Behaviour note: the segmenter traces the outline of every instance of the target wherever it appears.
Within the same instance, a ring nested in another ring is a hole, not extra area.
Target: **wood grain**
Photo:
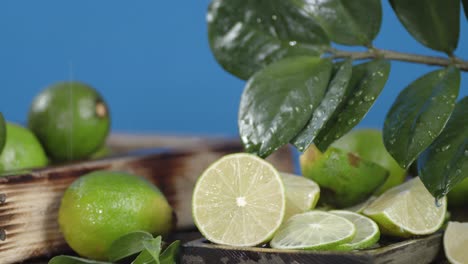
[[[125,135],[110,138],[110,147],[121,154],[114,157],[92,161],[85,161],[22,172],[18,174],[0,177],[0,264],[14,263],[40,256],[49,256],[69,250],[60,233],[57,221],[57,216],[61,198],[66,188],[76,179],[82,175],[95,170],[112,170],[125,171],[136,174],[148,179],[159,187],[164,194],[175,211],[177,218],[176,230],[192,229],[194,225],[191,215],[191,200],[192,192],[195,182],[198,177],[208,165],[225,154],[242,151],[242,145],[236,140],[201,138],[195,140],[191,137],[175,139],[168,142],[165,137],[147,136],[140,138],[136,136],[129,136],[130,140],[126,140]],[[291,172],[293,168],[292,157],[290,150],[286,148],[278,152],[269,159],[278,169]],[[135,142],[139,144],[132,145],[127,142]],[[176,148],[171,148],[171,144],[176,144]],[[165,147],[158,151],[157,147]],[[130,151],[131,154],[122,154]]]

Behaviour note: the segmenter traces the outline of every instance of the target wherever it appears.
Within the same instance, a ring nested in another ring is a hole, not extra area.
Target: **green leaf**
[[[468,21],[468,0],[462,0],[464,8],[465,15]]]
[[[449,120],[441,134],[436,139],[421,155],[418,160],[418,168],[420,177],[423,182],[432,195],[438,199],[444,196],[463,179],[468,178],[468,97],[465,97],[457,103]]]
[[[2,151],[5,144],[6,138],[6,126],[4,118],[1,112],[0,113],[0,155]]]
[[[139,254],[135,260],[130,263],[133,264],[156,264],[156,263],[151,253],[147,252],[149,251],[145,249]]]
[[[414,38],[424,45],[435,50],[442,51],[451,54],[457,48],[459,36],[460,20],[460,0],[389,0],[400,21]]]
[[[148,241],[143,241],[143,244],[145,248],[151,255],[156,264],[160,264],[159,258],[161,251],[161,243],[162,241],[161,236],[160,236]]]
[[[284,59],[266,67],[251,78],[247,84],[241,98],[238,121],[241,138],[247,151],[265,157],[288,142],[302,130],[310,119],[314,110],[319,104],[322,99],[329,81],[332,69],[332,63],[328,60],[314,57],[305,56]]]
[[[304,8],[307,12],[311,14],[327,33],[331,40],[337,43],[347,45],[362,45],[369,46],[378,34],[380,30],[382,19],[382,11],[381,0],[308,0]]]
[[[325,151],[331,143],[348,132],[361,121],[368,112],[385,85],[389,75],[390,69],[390,64],[388,61],[379,59],[353,66],[351,80],[349,81],[346,98],[335,111],[333,115],[315,138],[314,142],[321,151]]]
[[[310,120],[304,129],[292,140],[292,144],[297,147],[302,152],[310,146],[317,135],[327,122],[332,116],[336,110],[342,103],[348,93],[349,83],[352,72],[352,64],[351,59],[343,63],[336,65],[334,71],[334,75],[330,82],[326,93],[319,105],[314,111]]]
[[[423,151],[428,147],[441,132],[448,120],[453,110],[456,98],[458,95],[460,84],[460,74],[459,70],[453,67],[434,71],[424,75],[412,83],[401,92],[395,101],[387,115],[384,125],[383,134],[384,144],[389,152],[402,167],[407,168],[418,156]]]
[[[49,260],[48,264],[112,264],[109,262],[105,262],[90,260],[77,257],[63,255],[54,257],[50,260]]]
[[[133,232],[123,236],[114,241],[111,245],[108,252],[109,257],[109,261],[115,262],[138,253],[144,249],[143,241],[148,241],[153,239],[153,237],[150,233],[142,231],[136,231],[138,232]]]
[[[178,240],[170,244],[163,252],[160,257],[160,260],[161,264],[176,264],[177,262],[177,258],[179,250],[180,245],[180,241]]]
[[[269,64],[285,57],[303,55],[320,55],[329,45],[329,40],[322,28],[301,8],[307,0],[214,0],[210,5],[207,16],[209,41],[211,49],[215,57],[224,69],[242,79],[247,79],[260,69]]]

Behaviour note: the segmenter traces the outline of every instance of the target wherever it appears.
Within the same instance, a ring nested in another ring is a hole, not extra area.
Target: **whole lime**
[[[385,168],[389,171],[389,176],[386,182],[381,186],[377,192],[377,194],[382,194],[385,190],[403,183],[406,176],[406,170],[400,167],[390,154],[387,151],[383,143],[382,131],[374,129],[357,129],[348,133],[333,143],[331,146],[337,148],[353,153],[363,159],[376,163]]]
[[[109,131],[110,123],[110,118],[108,108],[102,96],[92,87],[79,82],[61,82],[48,87],[43,91],[33,100],[28,117],[28,126],[34,132],[41,142],[49,156],[55,160],[64,161],[86,158],[95,152],[99,147],[103,145]]]
[[[466,178],[459,183],[449,192],[447,196],[448,198],[448,206],[451,207],[457,207],[468,206],[468,178]]]
[[[36,167],[42,167],[47,165],[48,159],[39,141],[31,131],[21,126],[7,122],[6,125],[6,142],[0,156],[0,171],[4,171],[17,170]]]
[[[108,250],[112,242],[122,236],[134,231],[146,231],[156,235],[166,235],[172,227],[172,210],[166,199],[159,189],[141,177],[121,172],[96,171],[81,177],[72,183],[66,191],[62,199],[59,211],[59,224],[66,241],[72,249],[82,256],[97,260],[105,260],[108,256]]]

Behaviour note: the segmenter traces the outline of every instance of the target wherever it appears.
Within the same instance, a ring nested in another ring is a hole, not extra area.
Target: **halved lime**
[[[445,254],[448,260],[453,264],[461,264],[468,263],[468,251],[467,253],[468,245],[468,223],[449,222],[447,228],[445,232],[443,241]]]
[[[319,198],[320,192],[319,186],[313,181],[307,178],[300,176],[287,173],[281,173],[285,189],[286,199],[286,207],[285,216],[283,221],[285,221],[295,214],[302,213],[313,209],[316,205]]]
[[[380,238],[380,232],[377,224],[372,220],[362,215],[353,212],[342,210],[335,210],[329,212],[339,216],[345,218],[353,223],[356,228],[356,234],[351,242],[345,243],[339,245],[334,249],[338,250],[347,251],[368,248],[372,246],[377,243]]]
[[[436,207],[435,200],[425,187],[419,178],[415,178],[400,185],[392,188],[388,190],[374,201],[364,210],[364,214],[368,216],[378,223],[381,232],[385,234],[403,237],[408,237],[414,235],[426,235],[436,232],[443,224],[446,212],[447,203],[445,197],[439,201],[440,205]]]
[[[254,246],[269,241],[281,224],[285,213],[285,191],[280,175],[272,165],[254,155],[241,153],[225,156],[212,164],[200,177],[196,184],[193,195],[192,206],[194,221],[199,230],[205,238],[214,243],[235,246]]]
[[[352,222],[342,217],[330,213],[319,211],[310,211],[308,212],[294,215],[278,230],[270,244],[271,248],[286,249],[302,249],[321,250],[332,249],[340,244],[352,241],[356,233],[356,229]]]

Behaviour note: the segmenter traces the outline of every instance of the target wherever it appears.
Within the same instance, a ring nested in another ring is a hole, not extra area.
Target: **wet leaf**
[[[224,69],[242,79],[247,79],[260,69],[269,64],[285,57],[303,55],[320,55],[329,45],[328,38],[323,30],[302,8],[306,0],[235,0],[214,0],[209,7],[207,18],[210,47],[215,57]]]
[[[115,241],[114,241],[109,249],[108,253],[109,257],[109,261],[115,262],[138,253],[144,249],[143,241],[148,241],[153,239],[153,237],[150,233],[142,231],[136,231],[138,232],[133,232],[121,237]]]
[[[367,46],[371,44],[379,32],[382,20],[382,8],[380,0],[307,0],[304,9],[311,14],[327,33],[331,40],[337,43],[347,45],[362,45]]]
[[[423,151],[429,146],[440,133],[444,127],[453,110],[456,98],[458,95],[460,84],[460,71],[454,67],[450,67],[445,69],[433,71],[421,77],[409,85],[400,93],[387,115],[385,120],[383,132],[384,144],[389,152],[402,167],[407,168],[418,156]]]
[[[336,109],[333,115],[315,138],[314,142],[321,151],[325,151],[331,143],[348,132],[362,120],[369,110],[379,95],[385,85],[389,75],[390,69],[390,63],[385,60],[373,60],[368,62],[353,66],[351,80],[349,81],[346,98],[342,104]]]
[[[352,62],[349,60],[343,63],[336,65],[334,70],[334,74],[329,84],[325,95],[319,105],[314,111],[310,120],[302,131],[292,140],[292,144],[297,147],[300,151],[304,151],[310,146],[317,135],[327,122],[332,116],[336,110],[342,103],[348,93],[349,83],[352,72]]]
[[[136,258],[136,259],[131,262],[131,264],[156,264],[156,263],[152,255],[148,250],[144,249]]]
[[[322,99],[330,79],[332,64],[329,60],[314,57],[304,56],[302,57],[287,58],[270,65],[254,75],[248,82],[242,95],[239,111],[239,128],[241,137],[247,151],[265,157],[283,145],[287,143],[302,130],[310,119],[313,112]]]
[[[0,155],[2,151],[5,144],[6,138],[6,126],[4,118],[1,112],[0,113]]]
[[[177,258],[179,250],[180,245],[180,241],[178,240],[170,244],[163,252],[160,257],[160,260],[161,264],[176,264],[177,262]]]
[[[436,139],[420,156],[418,160],[418,169],[420,177],[426,187],[431,193],[435,197],[439,199],[446,195],[452,189],[465,178],[468,178],[468,97],[465,97],[457,103],[449,120],[441,134]]]
[[[156,264],[160,264],[159,257],[160,257],[161,249],[161,245],[162,241],[161,236],[159,236],[151,240],[149,240],[143,241],[143,244],[147,252],[148,251],[150,253],[153,259]]]
[[[459,36],[460,20],[460,0],[389,0],[400,21],[414,38],[424,45],[435,50],[442,51],[450,54],[457,48]]]
[[[112,264],[109,262],[105,262],[90,260],[82,258],[71,256],[70,256],[63,255],[54,257],[50,260],[49,260],[48,264]]]

